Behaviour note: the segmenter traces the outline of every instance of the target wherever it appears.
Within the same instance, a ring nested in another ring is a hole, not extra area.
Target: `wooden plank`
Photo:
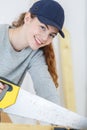
[[[51,130],[51,126],[47,127],[49,126],[43,126],[37,125],[39,126],[34,125],[36,126],[28,125],[24,125],[20,124],[22,125],[17,124],[19,125],[9,124],[5,123],[7,124],[2,124],[1,122],[0,126],[0,130]]]
[[[0,130],[54,130],[54,127],[56,126],[52,126],[48,125],[50,126],[42,125],[27,125],[19,124],[5,123],[0,123]],[[57,128],[63,128],[61,127],[55,127]],[[67,128],[65,129],[69,130],[71,129]],[[59,130],[60,130],[61,129],[59,129]]]
[[[72,57],[71,51],[71,47],[70,43],[71,43],[70,39],[70,35],[68,31],[67,29],[66,31],[65,27],[63,30],[65,34],[65,38],[64,39],[59,36],[59,41],[60,45],[59,43],[60,48],[61,64],[62,72],[63,88],[64,97],[65,103],[65,107],[73,111],[76,111],[75,95],[74,87],[73,72]]]
[[[12,122],[9,116],[7,116],[9,115],[1,111],[0,114],[0,122],[4,122],[8,123],[6,122],[11,123]]]

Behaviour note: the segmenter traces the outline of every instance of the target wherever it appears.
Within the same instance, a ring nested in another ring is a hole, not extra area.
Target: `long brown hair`
[[[58,85],[58,77],[56,67],[56,62],[55,55],[52,43],[42,48],[40,49],[42,49],[45,56],[46,62],[48,66],[48,70],[50,73],[53,80],[57,89]],[[24,23],[24,19],[26,12],[24,13],[22,13],[19,18],[15,21],[13,21],[12,26],[17,27],[22,26]],[[37,17],[35,15],[31,14],[31,16],[32,18]]]

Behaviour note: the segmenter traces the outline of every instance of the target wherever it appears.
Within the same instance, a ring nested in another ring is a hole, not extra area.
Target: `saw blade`
[[[18,96],[15,104],[5,109],[3,109],[3,111],[8,113],[11,114],[15,114],[15,115],[24,117],[34,119],[41,121],[43,121],[51,124],[56,125],[72,128],[78,129],[82,129],[87,128],[87,118],[79,115],[79,114],[76,113],[71,111],[56,104],[51,102],[36,95],[30,93],[20,88],[19,94]]]

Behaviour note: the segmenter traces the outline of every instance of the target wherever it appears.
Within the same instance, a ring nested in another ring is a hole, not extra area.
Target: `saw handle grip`
[[[4,82],[5,87],[6,86],[2,91],[0,94],[0,101],[3,99],[7,91],[11,91],[12,90],[12,86],[5,83]],[[2,84],[3,84],[2,82],[0,81]]]
[[[0,81],[4,86],[5,84],[5,87],[2,91],[1,95],[0,93],[0,109],[3,109],[8,107],[14,104],[15,103],[19,92],[20,86],[19,86],[16,84],[15,84],[9,80],[3,77],[0,77]]]

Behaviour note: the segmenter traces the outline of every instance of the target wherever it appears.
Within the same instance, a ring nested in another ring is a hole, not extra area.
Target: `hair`
[[[41,48],[42,49],[45,56],[45,59],[48,66],[48,71],[49,71],[54,83],[57,89],[58,85],[58,78],[56,66],[56,60],[54,51],[53,46],[54,45],[50,44],[46,46]],[[26,12],[24,13],[22,13],[17,20],[12,22],[12,26],[15,27],[19,27],[23,25],[24,23],[24,19]],[[31,14],[31,16],[32,18],[37,17],[35,15]]]

